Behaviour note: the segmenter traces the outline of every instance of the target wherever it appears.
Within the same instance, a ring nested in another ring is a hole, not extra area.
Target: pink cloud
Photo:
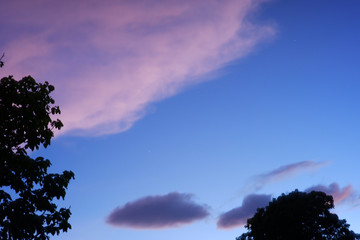
[[[256,212],[257,209],[267,206],[271,199],[271,195],[250,194],[244,198],[242,205],[229,211],[222,214],[219,218],[217,224],[218,228],[227,229],[242,226],[247,223],[247,219],[252,217]]]
[[[346,186],[341,189],[338,184],[339,183],[333,183],[328,186],[322,185],[316,185],[309,188],[305,190],[306,192],[317,191],[325,192],[325,193],[333,196],[334,202],[336,204],[341,204],[347,201],[355,201],[358,203],[360,200],[359,196],[356,196],[356,193],[351,185]]]
[[[212,78],[216,71],[233,60],[246,56],[261,41],[274,36],[274,27],[255,25],[248,21],[247,16],[257,9],[262,1],[244,0],[205,1],[195,0],[174,1],[136,0],[132,1],[96,0],[83,1],[71,0],[51,2],[45,0],[23,1],[15,0],[3,3],[0,19],[6,32],[2,41],[6,55],[4,73],[13,75],[17,78],[30,74],[40,81],[48,81],[55,85],[56,89],[55,97],[62,110],[62,119],[65,125],[64,131],[82,134],[105,134],[125,131],[144,115],[149,104],[174,95],[186,87]]]
[[[194,221],[202,219],[208,216],[209,214],[206,207],[194,203],[191,199],[191,195],[173,192],[162,196],[150,196],[136,200],[136,201],[128,203],[121,207],[116,208],[109,216],[106,222],[116,227],[123,227],[143,229],[154,229],[170,227],[177,227],[181,225],[188,224]]]
[[[302,161],[296,163],[285,165],[278,168],[265,174],[263,174],[256,176],[254,180],[252,181],[253,187],[256,191],[260,189],[265,185],[272,182],[276,182],[286,177],[293,175],[302,171],[305,171],[314,170],[320,167],[322,167],[328,164],[328,162],[322,162],[306,161]]]

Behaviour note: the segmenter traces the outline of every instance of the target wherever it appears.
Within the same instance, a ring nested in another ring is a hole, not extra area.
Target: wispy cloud
[[[321,191],[333,196],[334,202],[336,204],[342,204],[346,202],[350,202],[355,205],[359,204],[360,200],[359,196],[353,188],[352,185],[348,185],[342,188],[339,187],[339,184],[334,182],[328,186],[324,185],[316,185],[306,189],[305,192],[317,191]]]
[[[274,170],[267,173],[263,174],[257,176],[251,180],[251,186],[255,191],[260,189],[262,188],[267,184],[281,180],[286,177],[288,177],[297,173],[304,171],[314,170],[324,166],[328,164],[328,162],[322,162],[306,161],[303,161],[299,162],[282,166]]]
[[[166,195],[158,196],[150,196],[128,203],[121,207],[116,208],[109,216],[106,222],[117,227],[125,227],[143,229],[154,229],[170,227],[177,227],[184,224],[188,224],[194,221],[203,219],[209,215],[209,213],[206,206],[196,204],[191,200],[191,195],[174,192]]]
[[[231,61],[245,56],[261,41],[274,35],[274,28],[270,26],[253,25],[246,17],[259,7],[260,0],[226,0],[222,1],[210,0],[206,1],[192,0],[176,1],[136,0],[132,1],[102,0],[65,0],[56,2],[43,0],[23,1],[15,0],[2,2],[0,19],[2,26],[0,33],[4,37],[0,40],[7,57],[4,72],[18,77],[30,74],[42,81],[47,80],[56,86],[56,99],[62,110],[62,119],[65,124],[64,130],[84,134],[103,134],[121,132],[131,127],[133,123],[144,115],[149,104],[174,95],[187,86],[209,79],[214,72]]]
[[[254,194],[250,194],[244,198],[243,202],[241,206],[233,209],[220,215],[220,216],[217,223],[218,228],[225,229],[232,228],[244,225],[246,224],[248,218],[252,217],[256,212],[257,209],[260,208],[267,206],[271,199],[271,195]]]

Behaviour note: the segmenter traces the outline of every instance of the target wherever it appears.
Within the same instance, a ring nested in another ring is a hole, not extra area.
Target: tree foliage
[[[58,208],[54,201],[60,198],[64,199],[69,182],[74,176],[73,171],[65,171],[60,175],[46,172],[52,163],[48,160],[40,157],[34,159],[27,154],[41,146],[46,148],[50,143],[56,129],[60,129],[63,125],[59,119],[53,120],[53,116],[60,113],[59,107],[54,105],[54,101],[50,94],[55,88],[47,82],[38,84],[31,76],[25,77],[19,81],[10,76],[1,79],[0,84],[0,208],[0,239],[49,239],[49,235],[58,234],[62,231],[67,231],[71,226],[68,221],[71,214],[70,209],[64,208]]]
[[[0,57],[0,68],[4,66],[3,57],[4,59],[5,54],[1,54],[3,55]]]
[[[263,208],[259,208],[253,217],[247,220],[247,226],[248,232],[241,235],[237,240],[285,240],[289,239],[310,240],[351,240],[360,239],[360,235],[349,230],[349,224],[344,220],[340,220],[337,215],[329,211],[334,205],[332,196],[327,195],[322,192],[318,192],[314,191],[309,193],[301,192],[296,190],[287,195],[283,194],[279,197],[271,201],[267,207]]]

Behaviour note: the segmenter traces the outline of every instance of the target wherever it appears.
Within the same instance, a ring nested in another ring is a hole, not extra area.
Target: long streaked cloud
[[[348,185],[342,188],[340,188],[339,184],[335,182],[327,186],[319,184],[320,185],[315,185],[311,187],[306,189],[305,192],[317,191],[321,191],[333,196],[334,202],[336,204],[342,204],[346,202],[349,202],[354,205],[358,205],[360,202],[360,197],[356,192],[352,186],[353,185]]]
[[[256,212],[257,209],[267,206],[271,199],[271,195],[255,194],[250,194],[244,198],[243,202],[241,206],[233,209],[222,214],[219,218],[217,224],[218,228],[227,229],[242,226],[246,224],[248,218],[252,217]]]
[[[298,162],[282,166],[274,170],[267,173],[263,174],[257,176],[252,179],[250,185],[252,189],[256,191],[262,188],[267,184],[279,181],[285,178],[293,175],[300,172],[305,171],[314,170],[324,166],[328,164],[328,162],[324,162],[304,161],[300,161],[302,162]]]
[[[181,1],[167,0],[160,1],[154,0],[90,0],[86,1],[74,0],[53,1],[41,0],[26,1],[12,0],[1,3],[2,12],[0,19],[2,26],[0,32],[1,36],[0,45],[6,53],[6,66],[3,73],[12,74],[17,78],[30,74],[41,81],[47,80],[56,86],[55,97],[62,110],[62,119],[65,125],[64,131],[71,131],[80,134],[103,134],[121,132],[131,127],[133,123],[144,115],[149,104],[174,95],[185,87],[211,78],[216,71],[231,61],[245,56],[261,41],[274,35],[274,27],[254,24],[248,21],[248,16],[259,7],[262,0],[229,0],[219,1],[185,0]]]
[[[124,227],[140,229],[155,229],[171,227],[177,227],[182,225],[191,223],[194,221],[203,219],[209,215],[208,210],[206,206],[197,204],[192,201],[191,195],[174,192],[166,195],[145,197],[132,202],[130,202],[121,207],[116,208],[107,218],[107,223],[117,227]]]

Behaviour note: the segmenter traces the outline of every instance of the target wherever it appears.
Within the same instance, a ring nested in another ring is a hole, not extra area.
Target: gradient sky
[[[360,146],[360,67],[360,2],[356,0],[305,0],[299,1],[217,0],[131,0],[67,0],[59,1],[37,0],[0,0],[0,51],[5,52],[5,66],[0,71],[3,76],[11,74],[17,79],[29,74],[39,81],[48,81],[56,87],[54,98],[62,110],[61,118],[65,125],[48,148],[31,153],[49,158],[53,164],[51,171],[74,170],[76,178],[71,183],[65,200],[58,205],[70,207],[73,214],[71,218],[72,230],[53,238],[74,240],[117,239],[178,240],[182,239],[230,240],[244,232],[243,224],[256,208],[264,206],[272,198],[297,189],[302,191],[321,190],[334,196],[337,214],[348,221],[355,232],[360,232],[360,178],[359,174]]]

